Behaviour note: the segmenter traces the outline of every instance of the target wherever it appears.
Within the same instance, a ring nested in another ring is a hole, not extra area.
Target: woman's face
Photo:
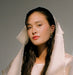
[[[45,16],[46,15],[41,14],[43,13],[37,12],[35,12],[31,14],[28,19],[27,24],[27,30],[28,36],[33,44],[37,46],[39,45],[46,44],[47,41],[49,40],[50,36],[54,31],[54,25],[50,26]]]

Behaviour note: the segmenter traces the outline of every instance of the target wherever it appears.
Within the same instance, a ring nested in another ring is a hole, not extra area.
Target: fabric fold
[[[60,24],[56,21],[55,20],[56,24],[56,28],[55,41],[53,50],[51,58],[50,64],[46,72],[46,75],[68,75],[65,73],[66,69],[65,71],[66,66],[65,68],[66,64],[66,61],[65,56],[66,58],[65,54],[64,43],[63,35],[64,33],[60,26]],[[28,37],[27,33],[27,29],[25,25],[24,27],[21,31],[16,38],[22,45],[21,49],[20,50],[16,57],[14,59],[9,67],[8,72],[6,71],[4,71],[4,75],[21,75],[22,60],[23,58],[24,47],[27,43],[29,38]],[[72,69],[70,74],[71,75],[72,75]],[[70,60],[68,60],[69,62],[68,61],[69,65]],[[73,65],[73,63],[72,61],[71,65]]]
[[[60,72],[58,71],[60,67],[61,68],[60,71],[62,68],[62,74],[64,74],[64,72],[65,68],[64,70],[65,62],[65,55],[64,42],[63,35],[64,33],[60,26],[60,25],[57,21],[56,24],[56,28],[55,41],[53,50],[51,58],[50,64],[47,71],[47,75],[50,74],[48,75],[52,75],[56,73],[56,71]]]

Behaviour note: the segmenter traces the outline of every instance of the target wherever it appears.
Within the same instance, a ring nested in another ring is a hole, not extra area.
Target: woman
[[[65,53],[64,48],[63,31],[62,31],[60,26],[58,22],[57,23],[55,19],[54,19],[52,14],[46,9],[41,7],[37,7],[39,8],[36,8],[28,12],[28,13],[25,20],[25,24],[24,28],[20,33],[17,38],[23,45],[23,46],[20,51],[16,57],[12,62],[10,66],[7,71],[7,74],[5,75],[72,75],[72,71],[71,71],[73,67],[72,68],[72,63],[73,57],[70,55]]]

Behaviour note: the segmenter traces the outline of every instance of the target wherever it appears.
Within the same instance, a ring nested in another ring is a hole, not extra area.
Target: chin
[[[31,42],[36,46],[41,45],[41,43],[37,42]]]
[[[32,43],[36,46],[39,46],[41,44],[37,43]]]
[[[35,46],[39,46],[46,43],[46,41],[37,40],[33,41],[34,40],[31,41]]]
[[[32,42],[35,46],[39,46],[43,44],[44,43],[38,42]]]

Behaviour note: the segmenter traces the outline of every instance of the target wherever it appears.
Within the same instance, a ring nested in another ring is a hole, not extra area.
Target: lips
[[[32,38],[35,40],[36,40],[40,37],[38,36],[33,36]]]

